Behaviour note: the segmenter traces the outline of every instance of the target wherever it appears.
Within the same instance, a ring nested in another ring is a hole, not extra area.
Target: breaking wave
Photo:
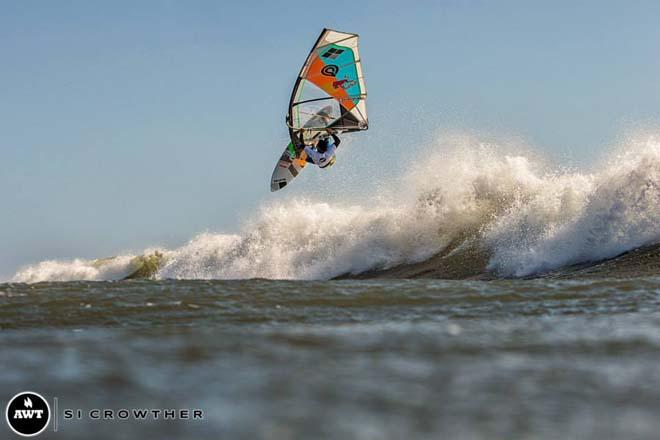
[[[410,172],[397,178],[390,186],[400,188],[375,197],[372,202],[352,205],[300,199],[266,203],[242,227],[239,234],[203,233],[178,249],[147,250],[139,258],[131,255],[99,260],[47,261],[23,268],[12,279],[17,282],[120,279],[138,274],[160,278],[212,279],[239,279],[250,278],[325,279],[350,274],[386,274],[403,277],[425,276],[462,277],[488,274],[492,277],[522,277],[538,275],[573,265],[604,260],[638,248],[660,242],[660,138],[652,136],[630,141],[596,169],[588,171],[550,167],[530,153],[514,153],[505,145],[482,142],[471,136],[438,139],[421,167],[417,162]]]

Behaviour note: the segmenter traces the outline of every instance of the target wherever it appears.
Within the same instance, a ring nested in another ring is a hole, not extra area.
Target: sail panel
[[[333,110],[327,115],[314,121],[317,125],[306,129],[322,131],[329,127],[345,132],[368,129],[368,122],[366,106],[366,90],[358,47],[359,35],[324,29],[306,60],[302,68],[292,94],[287,121],[293,138],[296,131],[304,127],[318,109],[329,105]]]

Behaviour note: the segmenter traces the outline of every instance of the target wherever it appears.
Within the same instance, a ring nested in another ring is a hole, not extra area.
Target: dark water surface
[[[30,390],[58,400],[58,432],[53,432],[53,424],[38,438],[69,439],[333,438],[382,439],[466,439],[527,438],[648,439],[660,437],[660,277],[630,279],[559,279],[476,281],[391,280],[311,282],[293,281],[157,281],[85,282],[0,285],[0,391],[4,402],[19,391]],[[94,408],[201,408],[205,420],[104,420],[90,420],[85,413]],[[64,409],[83,409],[82,419],[64,420]],[[0,438],[15,438],[3,422]]]

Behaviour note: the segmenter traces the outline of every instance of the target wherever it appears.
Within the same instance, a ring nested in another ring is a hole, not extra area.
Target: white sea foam
[[[32,283],[47,281],[103,280],[111,280],[125,278],[130,272],[132,255],[124,255],[109,260],[103,264],[96,264],[94,260],[89,260],[79,259],[58,261],[54,260],[45,261],[23,268],[14,276],[12,281]]]
[[[616,155],[596,172],[587,174],[575,173],[545,177],[540,191],[533,191],[524,199],[517,200],[506,212],[485,228],[485,239],[494,254],[488,267],[506,276],[522,276],[559,268],[566,265],[609,258],[644,245],[660,242],[660,143],[658,139],[651,138],[643,142],[631,143],[625,152]]]
[[[166,262],[156,275],[161,278],[228,279],[256,278],[325,279],[345,273],[354,273],[425,260],[455,242],[469,236],[480,242],[491,254],[488,270],[503,276],[524,276],[558,268],[570,264],[603,259],[648,244],[660,242],[660,139],[652,137],[629,141],[622,152],[593,171],[554,170],[529,153],[515,153],[510,145],[486,144],[472,137],[441,138],[431,146],[423,164],[411,164],[409,172],[393,181],[391,186],[402,189],[374,198],[371,203],[356,205],[329,204],[323,201],[293,199],[265,204],[233,235],[210,233],[201,234],[182,247],[164,252]],[[23,269],[15,275],[14,281],[70,280],[75,279],[119,279],[131,270],[131,256],[123,256],[106,265],[80,260],[68,262],[47,261]]]

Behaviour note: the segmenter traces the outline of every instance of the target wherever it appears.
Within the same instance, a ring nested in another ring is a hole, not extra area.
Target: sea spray
[[[484,239],[494,254],[488,267],[504,276],[524,276],[559,268],[568,265],[610,258],[639,247],[660,242],[660,142],[653,138],[644,142],[629,146],[628,150],[615,156],[597,172],[590,174],[573,173],[544,179],[543,191],[537,193],[524,203],[517,203],[484,229]]]
[[[157,270],[149,273],[156,278],[218,279],[270,278],[275,279],[326,279],[345,274],[387,270],[397,266],[429,261],[435,264],[447,264],[447,260],[428,260],[436,255],[444,255],[465,266],[478,265],[466,272],[484,272],[503,277],[530,276],[574,264],[602,260],[642,246],[660,242],[660,142],[655,138],[629,142],[623,152],[613,156],[599,168],[588,172],[552,168],[529,152],[517,153],[509,146],[483,142],[473,137],[439,138],[422,160],[411,163],[408,172],[392,180],[390,187],[399,189],[378,194],[371,202],[359,204],[326,203],[322,200],[292,198],[266,203],[242,225],[238,234],[203,233],[176,249],[162,251]],[[135,273],[135,255],[103,260],[48,261],[24,268],[13,277],[16,282],[87,279],[93,280],[120,279]],[[487,265],[465,252],[476,245],[489,254]]]

